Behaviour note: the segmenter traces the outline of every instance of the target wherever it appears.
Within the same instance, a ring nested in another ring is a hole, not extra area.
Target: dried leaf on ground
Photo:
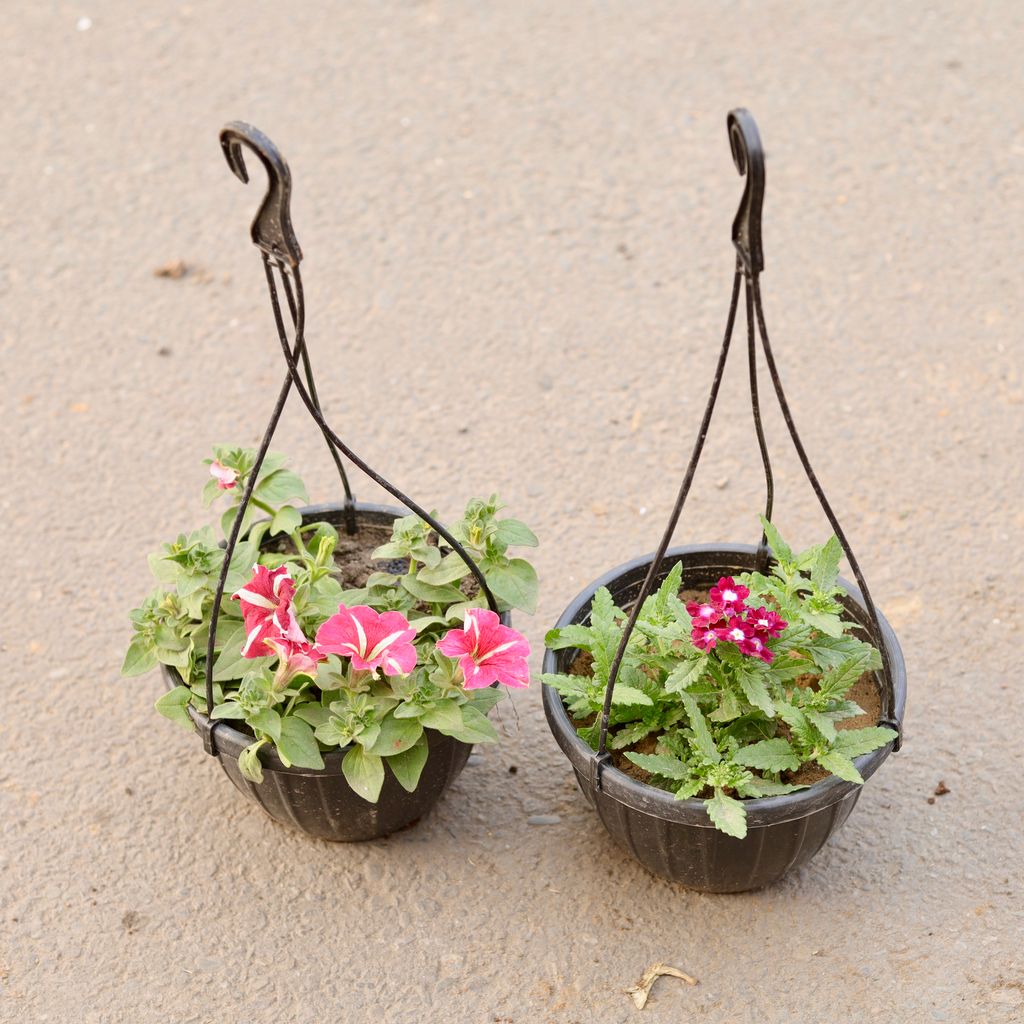
[[[699,984],[697,979],[674,967],[661,963],[655,963],[646,970],[637,984],[625,990],[632,998],[634,1003],[638,1009],[643,1009],[647,1002],[654,983],[658,977],[669,976],[677,978],[692,986]]]

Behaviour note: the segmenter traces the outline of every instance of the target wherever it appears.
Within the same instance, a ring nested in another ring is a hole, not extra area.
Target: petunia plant
[[[852,760],[897,738],[893,730],[873,724],[855,728],[866,713],[849,695],[856,683],[882,664],[877,650],[861,636],[838,599],[843,592],[837,583],[842,548],[837,539],[795,554],[771,523],[762,519],[775,558],[769,576],[756,572],[720,579],[708,592],[686,602],[681,592],[682,568],[677,562],[657,592],[646,599],[628,644],[612,695],[608,745],[620,766],[681,799],[703,798],[711,821],[723,832],[741,838],[747,834],[743,799],[781,795],[805,788],[814,777],[834,774],[855,784],[863,781]],[[577,649],[580,653],[568,674],[544,674],[542,681],[558,690],[583,739],[597,749],[605,691],[626,618],[605,587],[594,595],[589,625],[570,625],[550,632],[545,640],[550,649]]]
[[[375,569],[357,587],[344,578],[335,556],[340,536],[328,522],[305,522],[294,503],[308,502],[305,486],[278,454],[269,453],[260,471],[228,574],[228,584],[220,612],[214,667],[214,708],[206,707],[205,662],[210,615],[225,552],[212,526],[181,536],[150,557],[150,566],[160,585],[132,615],[134,633],[121,672],[138,676],[161,663],[176,672],[181,682],[156,702],[159,712],[192,730],[189,707],[216,720],[233,720],[254,737],[239,759],[240,771],[253,782],[262,782],[261,748],[272,747],[285,765],[322,770],[324,753],[343,748],[342,769],[351,787],[369,802],[377,802],[388,768],[405,790],[414,791],[428,756],[428,728],[467,743],[494,742],[498,735],[486,715],[503,694],[496,684],[519,689],[529,684],[529,643],[489,608],[464,561],[416,515],[396,519],[389,539],[370,553]],[[469,502],[464,517],[448,528],[478,563],[502,613],[514,608],[533,612],[538,581],[530,562],[508,553],[512,546],[536,546],[536,537],[523,522],[498,515],[503,505],[493,496]],[[204,495],[207,504],[228,499],[218,529],[227,536],[256,460],[248,448],[215,447]]]

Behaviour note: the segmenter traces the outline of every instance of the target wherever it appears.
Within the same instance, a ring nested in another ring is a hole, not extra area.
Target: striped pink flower
[[[210,466],[210,474],[217,482],[219,490],[227,490],[235,488],[238,475],[237,471],[225,466],[218,460],[214,460]]]
[[[527,660],[530,654],[530,647],[526,638],[515,630],[500,623],[499,615],[491,611],[473,608],[466,611],[463,629],[450,630],[437,644],[437,649],[446,656],[457,660],[463,675],[465,689],[483,688],[495,682],[514,688],[525,688],[529,683],[529,671]]]
[[[266,566],[255,564],[254,575],[244,587],[232,595],[232,599],[239,600],[247,635],[241,653],[248,658],[264,657],[276,652],[268,645],[267,640],[282,638],[297,643],[305,642],[306,638],[298,624],[291,606],[295,591],[295,585],[285,565],[271,571]]]
[[[387,676],[406,675],[416,667],[417,653],[412,641],[415,633],[402,613],[390,611],[381,614],[366,606],[347,607],[341,604],[337,613],[326,620],[317,631],[316,646],[321,652],[350,658],[354,669],[372,671],[378,668]]]

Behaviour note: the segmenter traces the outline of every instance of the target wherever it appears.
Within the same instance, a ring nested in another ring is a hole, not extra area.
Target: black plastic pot
[[[324,754],[325,769],[319,771],[285,766],[274,751],[262,748],[259,755],[263,768],[263,783],[255,784],[240,774],[238,755],[253,742],[253,736],[230,721],[213,722],[190,707],[189,713],[201,733],[210,729],[218,761],[235,787],[277,821],[317,838],[337,842],[361,841],[384,837],[416,822],[433,808],[466,764],[473,746],[427,728],[428,755],[417,789],[409,794],[386,767],[384,783],[377,804],[371,804],[353,791],[342,773],[341,763],[348,747]],[[355,503],[358,525],[389,524],[407,512],[384,506]],[[301,508],[304,523],[326,521],[344,531],[343,505],[337,503]],[[182,684],[181,677],[173,667],[162,666],[163,675],[169,689]]]
[[[545,714],[554,737],[573,765],[579,787],[613,837],[649,871],[692,889],[709,892],[738,892],[770,885],[792,869],[808,862],[850,815],[863,788],[833,776],[791,795],[745,801],[749,834],[742,840],[726,835],[712,826],[701,799],[676,800],[673,794],[639,782],[607,763],[596,782],[595,751],[579,737],[556,689],[543,686]],[[677,562],[683,563],[683,587],[706,589],[724,575],[734,575],[754,569],[756,548],[744,545],[718,544],[677,547],[667,552],[654,585],[659,584]],[[594,592],[607,586],[619,607],[629,606],[637,597],[653,556],[646,556],[614,569],[582,591],[559,618],[557,626],[588,622]],[[885,684],[881,673],[875,674],[882,690],[882,717],[902,724],[906,695],[906,672],[901,649],[889,624],[880,613],[878,617],[891,669],[892,686]],[[866,626],[871,622],[860,591],[842,579],[838,582],[848,593],[843,603],[856,621]],[[545,651],[543,666],[544,673],[567,673],[577,650]],[[891,744],[854,760],[866,781],[891,752]]]

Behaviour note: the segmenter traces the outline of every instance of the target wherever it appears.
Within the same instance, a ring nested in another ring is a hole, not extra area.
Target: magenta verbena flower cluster
[[[741,653],[770,664],[775,655],[767,644],[768,639],[779,637],[788,625],[776,612],[763,606],[755,609],[747,606],[745,602],[750,593],[747,587],[737,583],[732,577],[722,577],[710,591],[705,602],[690,601],[686,607],[692,619],[692,641],[699,650],[709,652],[721,643],[733,643]]]

